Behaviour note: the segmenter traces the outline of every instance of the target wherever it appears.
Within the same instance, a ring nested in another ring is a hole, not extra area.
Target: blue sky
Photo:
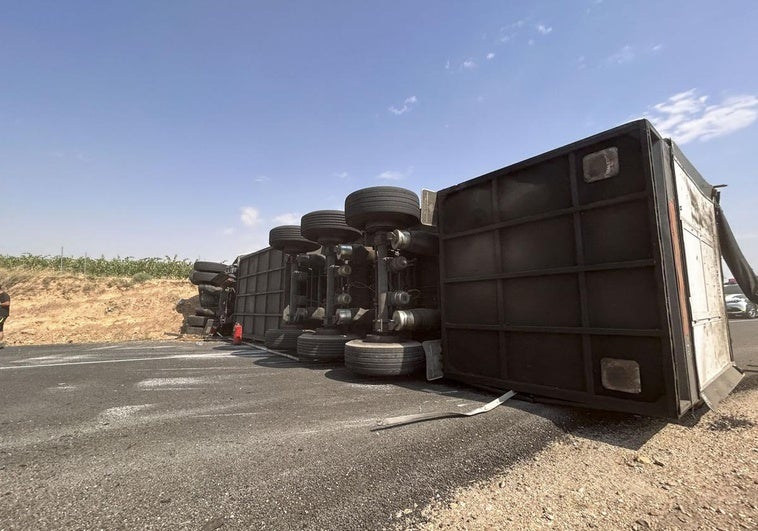
[[[758,2],[472,1],[190,1],[0,1],[0,210],[3,220],[0,254],[64,254],[76,256],[173,256],[222,261],[264,247],[272,226],[299,222],[300,215],[316,209],[342,209],[345,195],[361,187],[389,184],[418,190],[444,188],[645,115],[676,141],[709,182],[729,184],[721,197],[732,226],[754,266],[758,266],[758,67]]]

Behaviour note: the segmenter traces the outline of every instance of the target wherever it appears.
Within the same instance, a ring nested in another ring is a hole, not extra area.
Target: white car
[[[724,284],[724,293],[727,312],[728,316],[736,316],[745,317],[751,319],[758,317],[758,307],[745,296],[738,284],[734,283]]]

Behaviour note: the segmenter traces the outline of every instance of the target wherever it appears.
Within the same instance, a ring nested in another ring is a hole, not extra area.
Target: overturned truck
[[[394,187],[376,187],[356,191],[346,199],[344,220],[354,231],[342,230],[342,242],[318,232],[310,234],[327,258],[323,285],[333,292],[335,283],[325,281],[341,267],[331,258],[347,245],[360,247],[372,258],[361,285],[372,284],[363,300],[368,326],[351,328],[343,347],[346,366],[355,372],[368,375],[413,374],[435,353],[420,344],[439,338],[445,378],[495,390],[513,390],[539,399],[675,419],[703,402],[712,407],[735,387],[743,375],[734,365],[722,288],[721,249],[723,244],[754,298],[754,276],[738,249],[719,208],[719,192],[702,177],[672,141],[661,137],[647,120],[639,120],[487,174],[423,197],[421,202],[414,192]],[[241,257],[236,310],[246,336],[260,341],[267,329],[280,328],[293,261],[271,249]],[[335,315],[324,316],[324,328],[351,314],[349,308],[335,309],[335,293],[319,293],[313,304]],[[330,360],[343,359],[342,350]]]

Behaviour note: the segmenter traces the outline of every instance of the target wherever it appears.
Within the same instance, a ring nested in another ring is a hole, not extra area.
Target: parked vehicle
[[[724,284],[724,294],[727,314],[731,317],[742,317],[750,319],[755,319],[758,315],[758,305],[750,301],[739,286],[735,283]]]

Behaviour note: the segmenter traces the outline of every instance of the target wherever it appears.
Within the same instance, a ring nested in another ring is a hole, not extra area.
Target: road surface
[[[424,504],[474,480],[484,478],[537,451],[578,423],[607,421],[607,414],[512,400],[486,414],[475,417],[446,419],[373,432],[378,419],[412,413],[477,407],[495,397],[469,388],[411,380],[383,383],[357,378],[340,367],[310,366],[251,347],[209,342],[171,342],[15,347],[0,350],[0,529],[382,529],[416,516]],[[740,364],[754,368],[758,358],[758,321],[734,321],[732,325],[736,356]]]

